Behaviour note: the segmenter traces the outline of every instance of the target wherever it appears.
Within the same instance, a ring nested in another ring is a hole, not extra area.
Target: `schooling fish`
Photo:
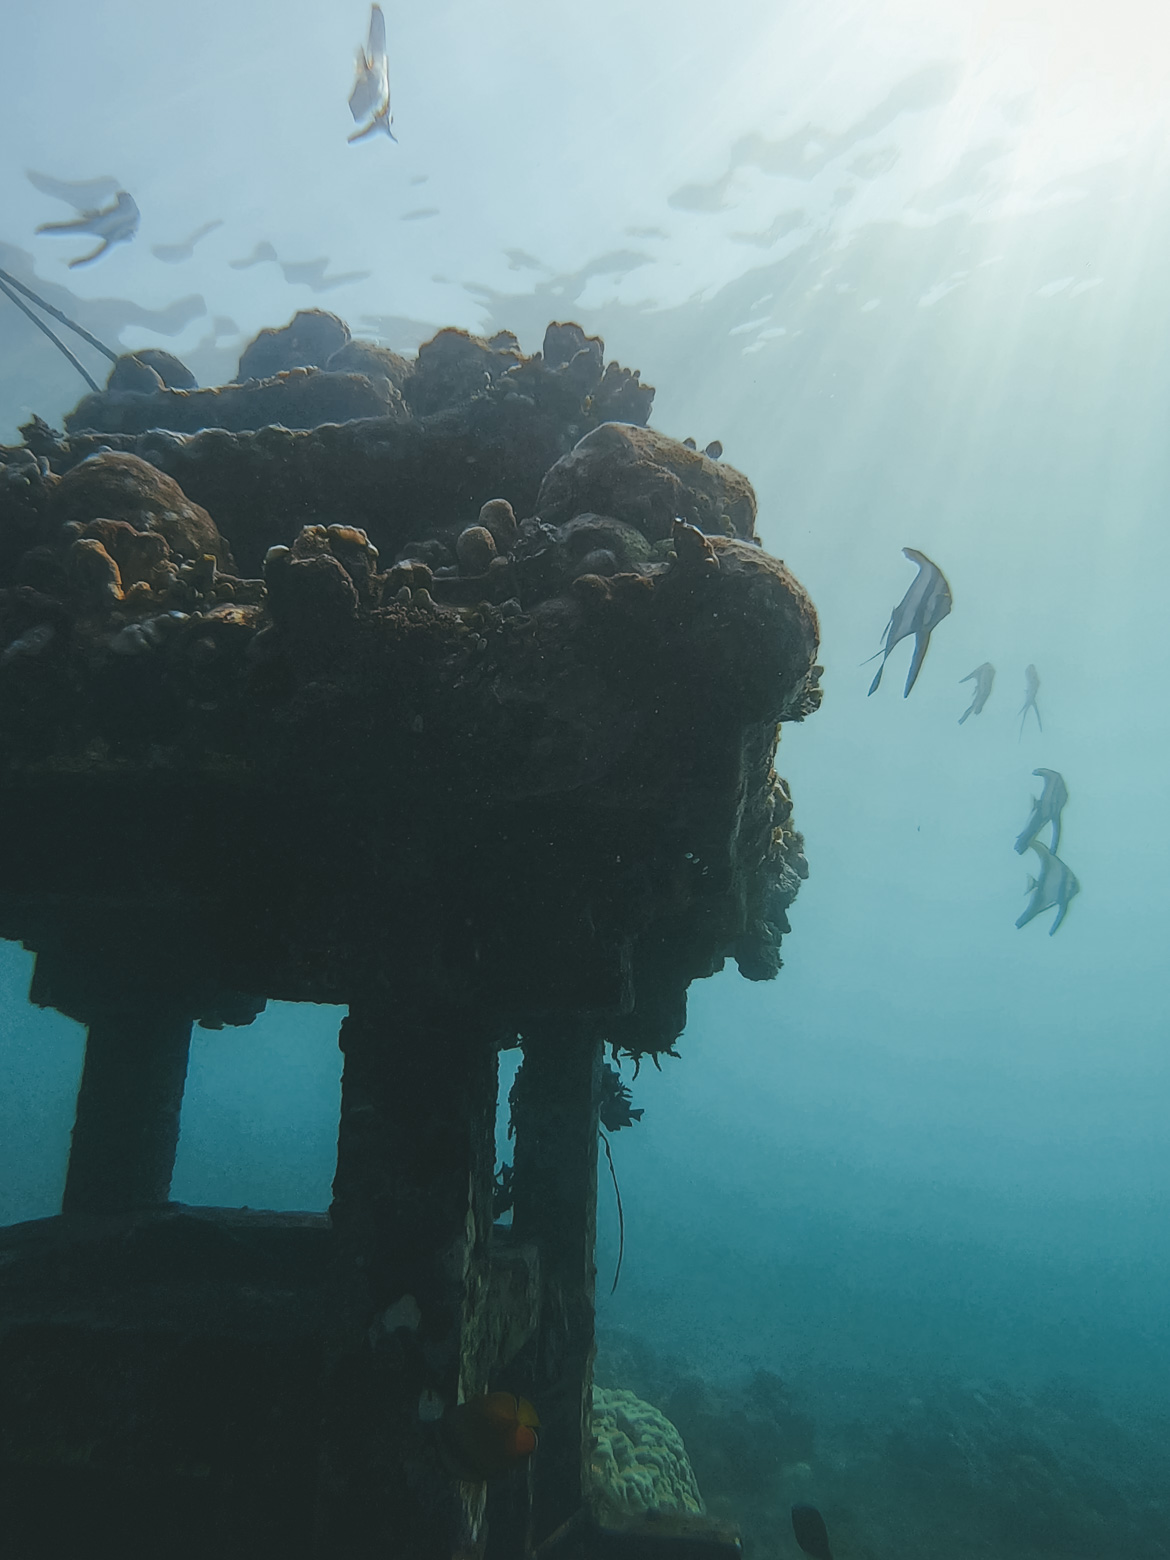
[[[966,711],[959,718],[959,724],[963,724],[971,714],[980,714],[986,703],[992,689],[995,673],[993,664],[984,662],[959,682],[975,680],[976,685],[971,702]]]
[[[1040,858],[1040,877],[1029,877],[1028,890],[1032,896],[1027,907],[1015,923],[1017,928],[1021,928],[1045,910],[1056,907],[1058,912],[1050,928],[1049,935],[1054,935],[1065,917],[1071,899],[1080,891],[1080,884],[1068,866],[1036,839],[1029,846]]]
[[[96,249],[89,254],[70,261],[68,267],[73,268],[90,263],[98,258],[114,243],[130,240],[137,231],[140,218],[139,209],[131,196],[123,190],[117,193],[114,203],[107,208],[82,212],[76,220],[42,224],[36,229],[36,233],[89,233],[103,240]]]
[[[1052,769],[1038,768],[1032,772],[1034,776],[1041,778],[1043,782],[1041,795],[1033,799],[1031,816],[1015,843],[1017,853],[1022,854],[1028,849],[1044,827],[1050,825],[1052,830],[1049,849],[1054,853],[1059,849],[1062,811],[1069,799],[1067,788],[1060,773]]]
[[[915,647],[904,691],[905,698],[912,689],[922,666],[932,631],[952,609],[952,597],[948,583],[939,568],[921,552],[912,548],[903,548],[904,556],[919,566],[918,575],[892,614],[886,633],[882,662],[869,689],[870,696],[879,686],[886,661],[893,648],[903,639],[911,635],[915,637]]]
[[[442,1421],[443,1444],[464,1479],[478,1482],[507,1472],[525,1463],[536,1449],[539,1420],[532,1403],[506,1392],[494,1392],[473,1397],[447,1412]]]
[[[365,47],[358,50],[355,83],[348,101],[352,117],[358,125],[370,115],[370,122],[347,138],[352,143],[382,129],[393,141],[397,139],[390,128],[393,118],[390,108],[390,94],[384,17],[380,5],[374,4],[371,8],[368,38]]]
[[[828,1538],[827,1529],[822,1515],[815,1507],[805,1504],[799,1504],[792,1507],[791,1516],[794,1535],[801,1550],[815,1560],[833,1560]]]
[[[1021,717],[1020,734],[1022,736],[1027,714],[1030,709],[1035,714],[1038,727],[1042,731],[1042,722],[1036,701],[1036,696],[1040,683],[1037,671],[1034,665],[1030,664],[1025,671],[1025,700],[1020,712]]]

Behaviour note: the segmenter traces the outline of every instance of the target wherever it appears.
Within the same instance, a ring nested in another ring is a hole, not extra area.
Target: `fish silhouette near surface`
[[[383,130],[393,140],[397,140],[391,128],[393,118],[390,108],[390,92],[384,16],[379,5],[373,4],[371,10],[367,44],[358,50],[355,81],[348,103],[354,122],[363,126],[347,138],[351,144],[379,130]],[[369,116],[369,124],[361,124]]]
[[[1028,905],[1015,924],[1018,929],[1046,910],[1054,907],[1058,910],[1048,933],[1052,936],[1062,923],[1072,899],[1080,890],[1079,882],[1068,866],[1036,839],[1029,846],[1040,858],[1039,877],[1029,878],[1028,891],[1031,895]]]
[[[963,724],[971,714],[981,714],[992,690],[995,673],[994,665],[985,661],[964,678],[960,679],[960,683],[974,680],[976,685],[971,701],[967,709],[959,718],[959,724]]]
[[[371,273],[366,271],[326,274],[330,261],[328,257],[299,262],[282,261],[269,241],[259,241],[251,254],[238,260],[227,262],[232,269],[241,270],[262,263],[273,262],[280,268],[286,281],[291,284],[305,285],[315,292],[322,292],[367,278]]]
[[[131,196],[124,190],[118,192],[113,203],[108,207],[82,212],[75,220],[42,224],[36,229],[36,233],[86,233],[102,239],[99,246],[90,253],[69,261],[69,267],[74,268],[96,261],[113,243],[129,241],[137,231],[140,218],[139,209]]]
[[[1020,730],[1021,738],[1029,709],[1035,714],[1038,727],[1042,732],[1042,722],[1036,701],[1036,696],[1040,685],[1040,681],[1035,665],[1029,664],[1025,671],[1025,700],[1020,712],[1021,719]]]
[[[919,573],[892,615],[886,633],[881,663],[869,689],[870,696],[878,688],[887,659],[894,648],[903,639],[913,634],[915,641],[914,651],[903,697],[908,696],[914,685],[924,660],[932,632],[953,608],[950,588],[940,569],[920,551],[908,547],[903,549],[904,556],[919,566]]]
[[[174,244],[160,244],[152,246],[151,253],[158,259],[168,264],[176,264],[192,259],[195,245],[208,234],[224,224],[221,218],[203,224],[192,233],[187,239]]]
[[[815,1560],[833,1560],[825,1522],[819,1510],[811,1505],[799,1504],[792,1507],[791,1516],[794,1535],[797,1543],[803,1552]]]
[[[60,180],[31,169],[26,169],[26,178],[38,191],[63,201],[79,213],[89,212],[117,195],[120,189],[119,181],[108,176],[87,180],[76,181]]]
[[[1021,855],[1029,848],[1044,827],[1051,825],[1051,835],[1049,848],[1054,854],[1059,848],[1061,829],[1061,814],[1069,798],[1067,787],[1060,773],[1052,769],[1038,768],[1031,773],[1043,781],[1041,795],[1033,800],[1032,811],[1027,823],[1015,842],[1015,850]]]
[[[473,1397],[446,1412],[442,1422],[443,1446],[463,1479],[477,1482],[498,1476],[524,1464],[536,1449],[539,1419],[532,1403],[506,1392],[493,1392]]]

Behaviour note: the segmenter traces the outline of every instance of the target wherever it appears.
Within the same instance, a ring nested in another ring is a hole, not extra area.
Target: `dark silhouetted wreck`
[[[541,354],[525,357],[514,339],[443,331],[410,362],[309,315],[249,350],[266,376],[199,391],[156,356],[118,360],[107,389],[86,397],[60,434],[36,420],[19,448],[0,448],[0,934],[36,952],[31,998],[86,1025],[88,1040],[62,1215],[0,1232],[0,1521],[7,1555],[450,1560],[525,1556],[562,1529],[547,1554],[732,1554],[728,1537],[604,1535],[587,1514],[599,1089],[603,1046],[642,1059],[669,1051],[684,1027],[687,985],[733,959],[750,979],[770,979],[805,862],[788,792],[772,768],[780,722],[801,719],[819,703],[816,613],[797,581],[754,541],[755,495],[741,473],[645,426],[653,393],[574,325],[550,325]],[[192,1026],[247,1025],[270,999],[347,1005],[335,1197],[329,1215],[186,1207],[168,1202]],[[437,1425],[459,1400],[499,1387],[534,1400],[544,1428],[531,1468],[496,1485],[461,1482],[443,1458]],[[520,1039],[524,1060],[515,1091],[514,1223],[505,1231],[491,1222],[498,1053]]]

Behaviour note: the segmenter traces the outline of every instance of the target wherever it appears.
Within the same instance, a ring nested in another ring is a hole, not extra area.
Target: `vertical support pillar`
[[[525,1351],[529,1375],[524,1384],[540,1415],[542,1429],[533,1478],[532,1543],[540,1543],[583,1504],[591,1419],[592,1363],[595,1349],[594,1302],[599,1092],[601,1044],[594,1018],[569,1017],[526,1027],[523,1039],[524,1058],[513,1093],[515,1140],[513,1229],[517,1240],[535,1242],[540,1257],[541,1307],[536,1343]]]
[[[63,1203],[64,1214],[109,1214],[167,1204],[178,1142],[192,1023],[191,1016],[146,1005],[104,1012],[90,1022],[79,1094]]]
[[[396,1554],[416,1560],[471,1560],[482,1551],[483,1488],[461,1483],[442,1463],[436,1415],[483,1388],[483,1342],[477,1330],[485,1326],[494,1156],[496,1050],[492,1037],[466,1012],[421,1003],[410,1007],[378,995],[353,1004],[340,1032],[344,1063],[337,1168],[332,1209],[336,1248],[335,1306],[326,1356],[326,1403],[316,1552],[325,1560],[381,1560]]]

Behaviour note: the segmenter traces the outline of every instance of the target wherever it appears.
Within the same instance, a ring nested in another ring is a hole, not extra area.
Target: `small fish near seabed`
[[[1040,681],[1035,665],[1029,664],[1025,671],[1025,700],[1020,712],[1021,719],[1020,732],[1021,739],[1029,709],[1035,714],[1038,729],[1043,730],[1042,722],[1036,701],[1036,696],[1040,685]]]
[[[358,50],[355,80],[348,102],[353,120],[362,127],[347,138],[350,144],[379,130],[383,130],[393,140],[398,140],[391,128],[393,117],[390,107],[390,92],[384,16],[379,5],[373,4],[371,9],[367,44]],[[368,116],[370,123],[361,125]]]
[[[913,634],[915,646],[903,697],[908,696],[914,685],[924,660],[932,631],[952,610],[952,597],[949,585],[939,568],[919,550],[903,547],[903,555],[919,566],[919,573],[892,615],[886,633],[881,664],[868,691],[870,695],[878,688],[887,659],[894,648],[903,639]]]
[[[443,1448],[461,1478],[471,1482],[478,1482],[504,1474],[526,1463],[536,1449],[539,1419],[532,1403],[506,1392],[494,1392],[475,1396],[447,1411],[442,1420],[441,1431]]]
[[[1027,890],[1031,895],[1028,905],[1015,924],[1019,929],[1046,910],[1054,907],[1058,910],[1048,933],[1053,936],[1065,918],[1071,900],[1080,890],[1079,882],[1068,866],[1036,839],[1029,846],[1040,858],[1039,878],[1030,877]]]
[[[959,718],[958,724],[963,724],[971,714],[977,715],[981,713],[991,693],[995,674],[994,666],[988,662],[984,662],[964,678],[960,679],[960,683],[974,680],[976,685],[969,706]]]
[[[811,1505],[799,1504],[792,1507],[791,1516],[794,1535],[801,1550],[815,1560],[833,1560],[825,1522],[819,1510]]]
[[[129,241],[137,231],[140,219],[139,209],[131,196],[126,191],[120,190],[111,205],[101,209],[84,211],[75,220],[42,224],[36,229],[36,233],[58,233],[62,234],[85,233],[101,238],[101,242],[92,252],[69,261],[70,269],[94,262],[114,243]]]
[[[1069,799],[1067,787],[1060,773],[1049,768],[1036,768],[1032,773],[1043,781],[1041,796],[1033,799],[1032,811],[1027,823],[1015,842],[1015,851],[1022,855],[1032,844],[1043,828],[1051,825],[1050,851],[1054,853],[1059,850],[1062,812]]]

